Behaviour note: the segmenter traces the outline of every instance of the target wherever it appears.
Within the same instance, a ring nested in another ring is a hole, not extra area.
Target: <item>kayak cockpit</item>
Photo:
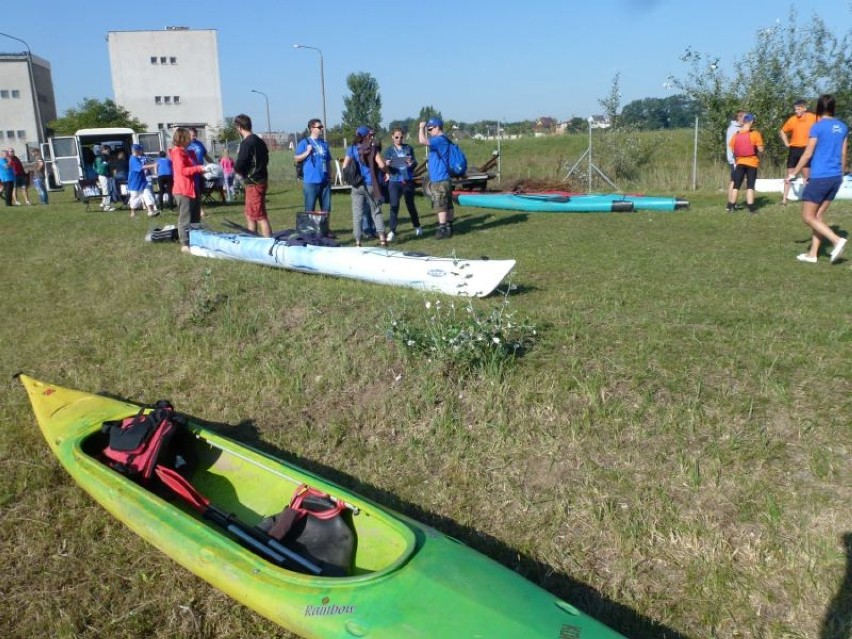
[[[259,525],[269,518],[280,515],[300,486],[309,485],[346,505],[339,518],[351,532],[351,559],[343,573],[324,572],[319,576],[344,577],[362,577],[393,570],[406,562],[416,548],[415,536],[411,528],[398,519],[306,471],[231,440],[220,437],[212,431],[191,426],[179,437],[179,456],[187,464],[180,470],[186,481],[220,511],[230,516],[254,535]],[[220,522],[209,518],[170,493],[168,489],[156,481],[140,485],[152,499],[164,499],[184,517],[189,517],[240,543],[240,530],[223,529]],[[87,455],[104,462],[103,452],[108,443],[108,436],[98,430],[81,441],[81,451]],[[338,522],[338,531],[329,543],[345,543],[339,538],[343,524]],[[117,470],[114,474],[116,482],[131,482]],[[302,553],[305,549],[298,544],[285,543]]]

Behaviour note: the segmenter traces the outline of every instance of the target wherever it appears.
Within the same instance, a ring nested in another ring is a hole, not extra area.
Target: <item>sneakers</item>
[[[115,208],[111,206],[107,206],[102,209],[103,211],[108,212],[114,211],[116,210]]]
[[[806,253],[798,255],[796,259],[801,262],[810,263],[816,264],[818,260],[816,256],[811,256]]]
[[[437,230],[435,235],[435,239],[439,240],[449,238],[449,228],[445,225],[440,225]]]
[[[840,257],[844,249],[847,242],[847,238],[841,238],[834,247],[830,254],[830,262],[833,263],[837,261]]]
[[[395,233],[392,229],[387,235],[386,239],[388,243],[389,242],[394,241],[395,237],[396,237]]]
[[[148,211],[148,217],[156,217],[160,215],[160,214],[159,210],[155,210],[157,209]]]
[[[726,206],[726,211],[729,212],[733,212],[741,210],[740,206],[736,204],[728,203]]]
[[[417,237],[421,237],[423,235],[423,231],[422,227],[417,227],[415,230],[415,234]]]

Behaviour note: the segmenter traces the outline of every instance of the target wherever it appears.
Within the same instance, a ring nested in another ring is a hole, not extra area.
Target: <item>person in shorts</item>
[[[808,142],[803,154],[787,179],[787,185],[810,161],[811,167],[810,178],[804,188],[801,197],[803,222],[812,229],[812,239],[809,251],[797,256],[798,261],[815,264],[818,260],[818,255],[822,239],[825,238],[834,245],[830,255],[830,262],[835,263],[840,257],[848,240],[835,233],[822,219],[840,188],[848,167],[847,158],[848,126],[835,117],[836,102],[833,95],[823,94],[818,99],[816,109],[817,122],[810,128]]]
[[[783,144],[788,148],[787,163],[787,177],[791,175],[792,169],[796,167],[807,146],[810,128],[816,121],[816,115],[808,111],[806,100],[797,100],[794,104],[794,115],[788,118],[779,133]],[[786,205],[790,186],[789,181],[785,181],[781,205]],[[806,183],[809,176],[810,163],[808,163],[802,169],[802,177]]]
[[[436,234],[436,239],[445,239],[451,237],[453,233],[454,210],[452,199],[452,181],[449,172],[449,162],[450,142],[443,132],[443,121],[434,117],[425,122],[419,122],[419,142],[428,147],[427,156],[427,164],[429,176],[429,194],[432,205],[432,209],[438,220],[438,228]]]
[[[743,125],[741,131],[735,134],[730,141],[729,145],[735,156],[736,165],[733,178],[733,187],[730,193],[727,208],[728,212],[736,210],[738,191],[744,179],[746,183],[746,204],[750,213],[756,213],[754,190],[761,156],[764,150],[764,142],[761,134],[752,128],[756,117],[748,112],[743,118]]]
[[[269,157],[267,145],[261,138],[252,132],[252,122],[249,116],[241,114],[234,118],[234,123],[242,139],[240,143],[234,168],[236,174],[240,175],[245,189],[245,214],[248,229],[265,237],[271,237],[271,228],[268,218],[266,207],[266,199],[268,183],[268,165]]]
[[[144,205],[147,210],[148,217],[154,217],[160,214],[155,205],[155,198],[147,177],[146,171],[155,168],[156,164],[146,162],[147,158],[143,155],[143,147],[139,144],[133,144],[131,148],[131,155],[128,167],[128,182],[127,182],[129,197],[128,205],[131,219],[136,216],[136,211]]]

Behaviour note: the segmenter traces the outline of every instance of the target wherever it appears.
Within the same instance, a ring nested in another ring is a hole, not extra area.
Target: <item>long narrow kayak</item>
[[[757,178],[755,185],[755,191],[761,193],[783,193],[784,182],[784,178]],[[843,178],[840,188],[834,199],[852,200],[852,174],[847,174]],[[804,184],[802,178],[798,178],[791,181],[787,199],[793,201],[800,199]]]
[[[577,200],[573,197],[547,193],[536,194],[458,192],[453,195],[455,201],[462,206],[531,212],[549,212],[553,213],[562,212],[587,213],[629,212],[634,210],[633,202],[623,201],[618,201],[602,198]]]
[[[101,454],[108,440],[101,430],[102,423],[138,414],[139,405],[58,386],[20,375],[42,432],[54,454],[73,479],[103,507],[149,543],[215,587],[283,627],[308,639],[367,637],[373,639],[555,639],[571,637],[582,639],[617,639],[621,635],[506,568],[433,529],[383,507],[299,467],[222,436],[189,419],[178,453],[195,461],[186,479],[220,508],[252,526],[282,509],[297,487],[305,483],[346,503],[357,540],[352,575],[340,577],[307,575],[278,566],[239,543],[236,538],[179,500],[167,500],[103,463]]]
[[[673,197],[638,194],[575,194],[563,193],[575,201],[582,201],[587,198],[590,199],[608,199],[613,201],[632,202],[635,210],[674,211],[687,209],[690,206],[688,200]]]
[[[482,297],[491,294],[514,267],[516,260],[464,259],[432,257],[421,253],[395,251],[382,248],[356,248],[303,245],[289,246],[283,241],[237,233],[219,233],[202,229],[190,229],[190,252],[195,256],[235,260],[303,272],[348,278],[380,284],[407,287],[459,296]]]
[[[458,192],[453,195],[459,205],[535,212],[627,212],[639,210],[672,211],[688,208],[688,201],[672,197],[624,194],[580,194],[554,191],[537,193],[482,193]]]

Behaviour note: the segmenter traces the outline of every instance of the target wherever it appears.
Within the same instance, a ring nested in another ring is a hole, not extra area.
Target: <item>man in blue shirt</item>
[[[197,137],[198,131],[196,127],[189,127],[191,141],[186,147],[187,152],[191,153],[197,165],[204,165],[213,161],[202,141]],[[197,206],[201,216],[204,217],[204,212],[201,208],[201,203],[204,190],[204,185],[205,179],[202,173],[194,175]]]
[[[331,189],[329,180],[331,156],[328,145],[321,136],[324,127],[320,119],[313,118],[308,123],[309,136],[301,140],[296,149],[294,158],[297,163],[302,163],[303,171],[304,211],[313,211],[319,202],[320,210],[330,214],[331,208]]]
[[[442,120],[433,117],[426,122],[419,122],[419,142],[428,147],[427,158],[427,164],[429,175],[429,193],[432,204],[432,210],[436,214],[439,226],[436,235],[436,239],[443,239],[451,237],[453,233],[454,210],[452,199],[452,182],[449,172],[449,162],[450,142],[444,134]]]
[[[130,218],[135,217],[137,208],[141,208],[143,202],[147,209],[149,217],[154,217],[160,214],[155,207],[155,199],[150,185],[147,178],[146,170],[154,168],[155,164],[146,162],[147,158],[143,155],[143,147],[139,144],[132,144],[132,154],[129,161],[129,166],[127,187],[130,196],[129,200]]]

